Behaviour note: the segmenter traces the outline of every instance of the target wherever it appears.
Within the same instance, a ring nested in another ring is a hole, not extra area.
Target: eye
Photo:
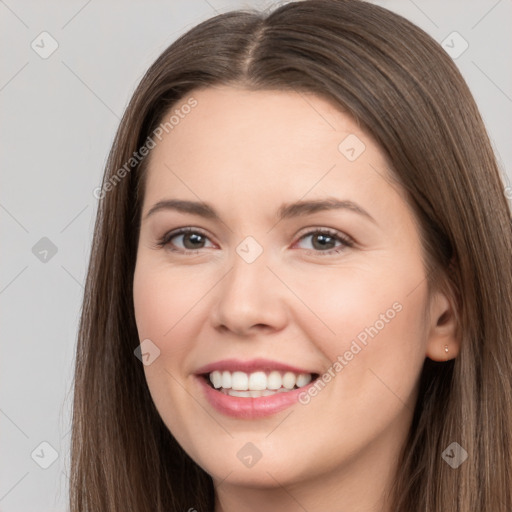
[[[308,238],[311,238],[311,244],[314,249],[306,249],[309,254],[322,255],[330,255],[339,253],[350,247],[353,247],[354,241],[348,236],[333,230],[325,228],[319,228],[307,233],[300,238],[298,243]],[[334,245],[337,241],[339,245]]]
[[[193,254],[197,253],[199,249],[205,248],[204,244],[208,239],[207,235],[197,228],[187,227],[189,228],[184,228],[171,232],[167,233],[157,242],[157,246],[162,247],[167,247],[172,251],[188,254],[192,253]],[[171,241],[174,239],[179,240],[183,247],[173,248],[176,243]]]

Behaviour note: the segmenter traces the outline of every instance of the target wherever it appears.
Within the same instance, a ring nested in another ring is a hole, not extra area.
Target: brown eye
[[[196,250],[205,248],[205,243],[209,240],[207,236],[199,230],[191,228],[185,228],[175,231],[166,234],[157,244],[161,247],[167,247],[172,251],[185,253],[189,251],[195,252]]]
[[[323,233],[319,233],[312,236],[312,244],[314,248],[320,250],[333,248],[336,242],[335,238],[329,235]]]
[[[319,230],[311,231],[300,238],[299,243],[308,238],[311,238],[311,243],[312,249],[304,247],[308,252],[316,254],[327,255],[340,252],[349,247],[354,245],[353,241],[347,236],[337,232],[323,229]]]
[[[182,238],[182,242],[186,249],[196,249],[201,248],[205,242],[203,235],[198,233],[192,232],[191,233],[187,233],[180,235]]]

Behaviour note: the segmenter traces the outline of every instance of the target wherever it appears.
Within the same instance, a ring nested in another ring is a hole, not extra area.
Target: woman
[[[78,341],[72,439],[71,510],[147,511],[322,510],[401,512],[481,511],[504,512],[512,509],[510,465],[512,461],[512,318],[511,217],[496,161],[475,102],[455,65],[436,42],[405,19],[382,8],[356,0],[290,2],[268,14],[236,12],[216,16],[184,34],[156,60],[138,86],[122,120],[108,162],[102,187]]]

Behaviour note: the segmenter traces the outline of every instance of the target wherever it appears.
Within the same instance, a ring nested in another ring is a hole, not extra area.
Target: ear
[[[427,326],[427,333],[426,356],[432,360],[437,361],[446,361],[454,358],[459,354],[460,348],[460,340],[458,334],[458,321],[454,305],[448,296],[441,291],[437,291],[432,296],[429,307],[430,307]]]

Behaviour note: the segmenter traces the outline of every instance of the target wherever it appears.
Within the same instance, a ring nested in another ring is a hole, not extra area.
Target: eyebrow
[[[341,200],[332,198],[318,200],[300,201],[292,203],[285,203],[278,210],[277,215],[279,220],[289,219],[301,216],[310,215],[321,211],[340,210],[345,209],[356,213],[367,218],[374,223],[377,224],[376,220],[363,208],[355,202],[348,200]],[[220,217],[213,207],[207,203],[185,200],[170,199],[157,202],[149,211],[146,215],[145,219],[159,211],[166,210],[174,210],[183,213],[193,214],[205,218],[218,221],[221,221]]]
[[[345,209],[356,213],[363,216],[376,223],[375,219],[363,208],[353,201],[347,200],[341,200],[333,198],[327,198],[327,199],[304,201],[300,201],[282,205],[278,212],[279,221],[280,220],[311,214],[322,211],[336,210]]]

